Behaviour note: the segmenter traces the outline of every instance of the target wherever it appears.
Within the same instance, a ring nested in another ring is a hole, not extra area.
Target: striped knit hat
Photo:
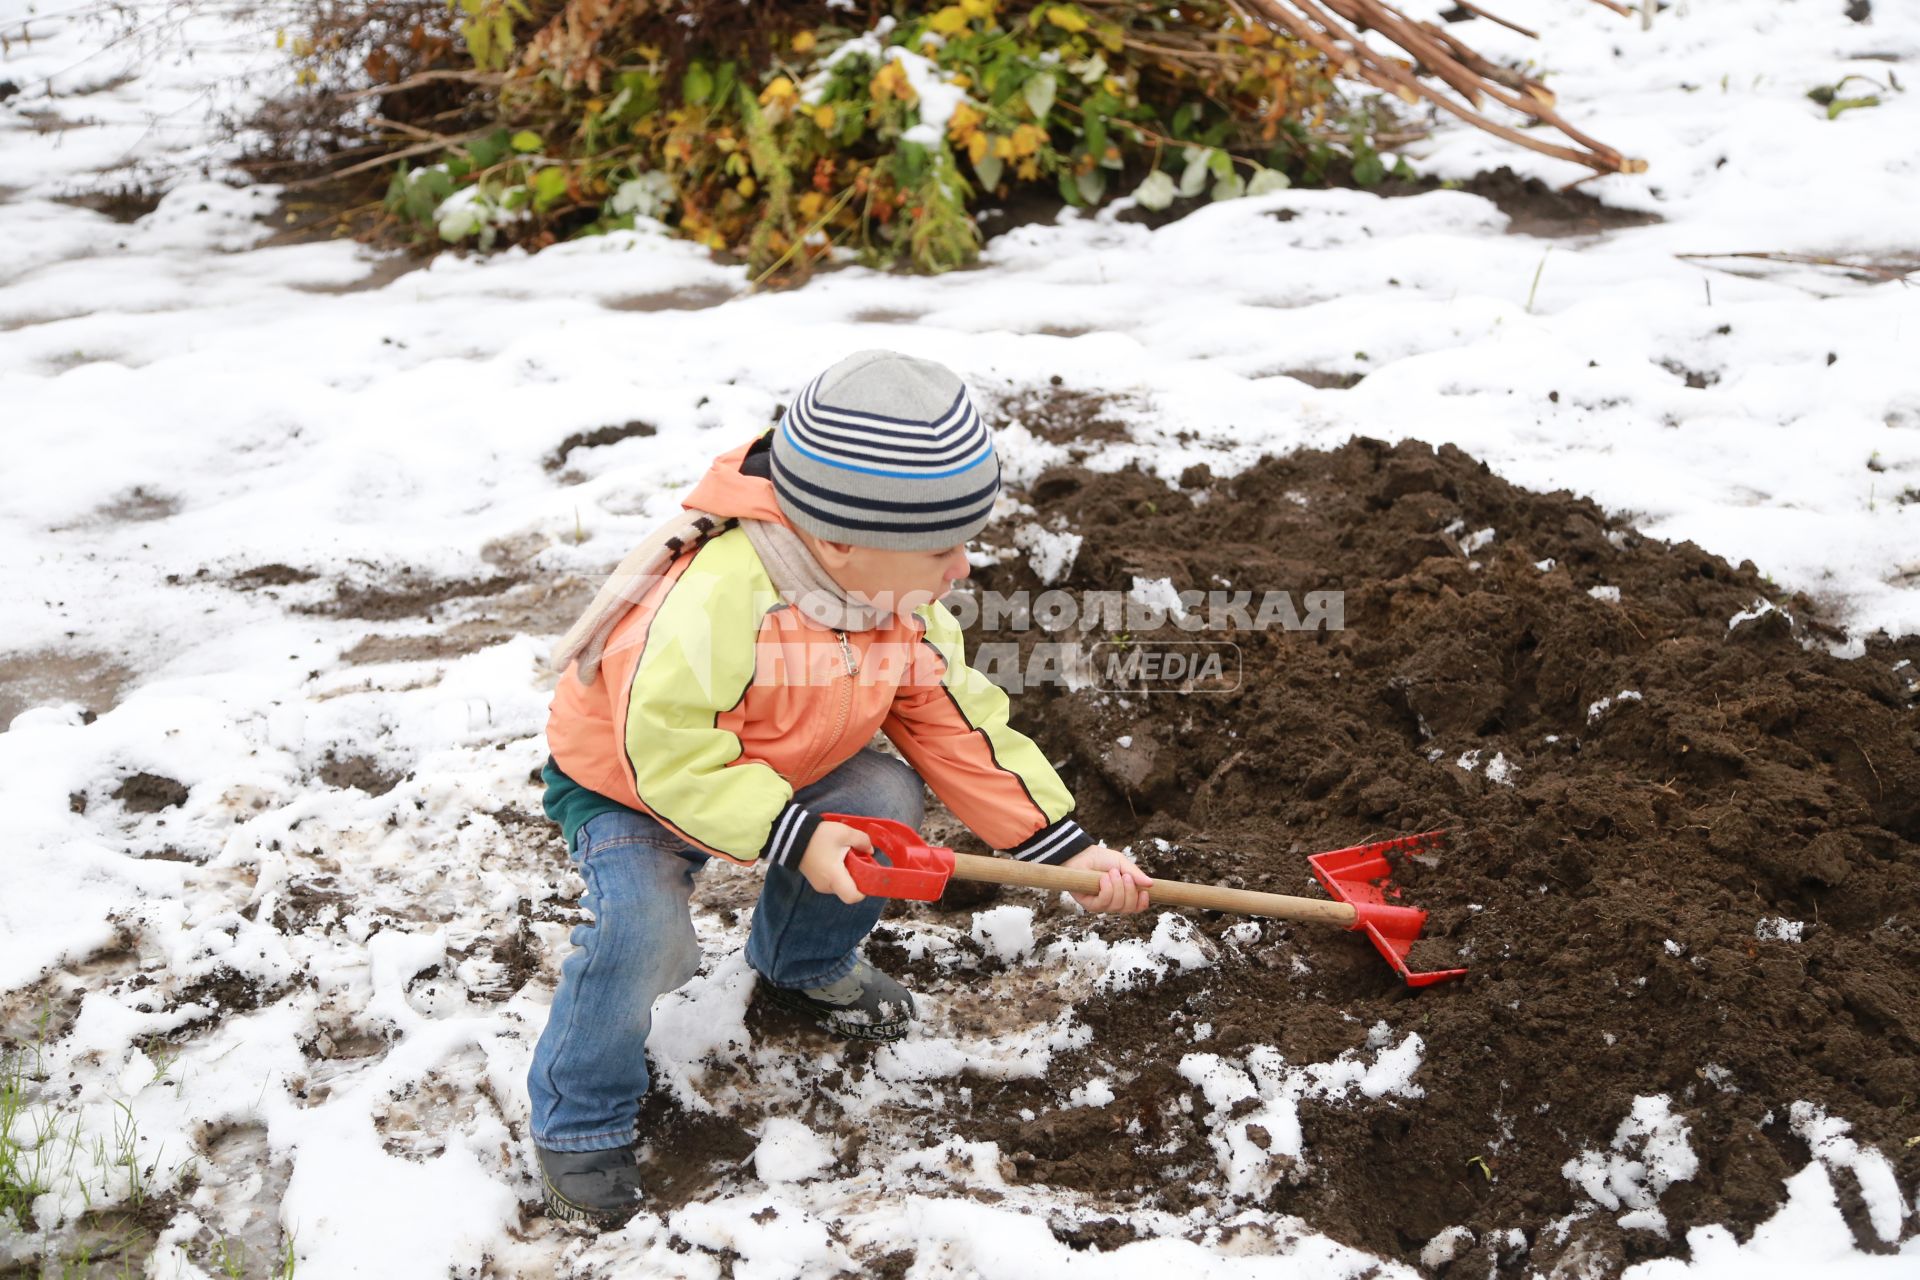
[[[771,476],[780,508],[794,526],[825,540],[893,550],[940,550],[966,542],[986,526],[1001,484],[991,435],[957,374],[939,363],[872,348],[854,353],[813,379],[789,404],[773,436]]]

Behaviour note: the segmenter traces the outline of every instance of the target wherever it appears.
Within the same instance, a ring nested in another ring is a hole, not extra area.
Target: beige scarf
[[[638,603],[688,546],[699,544],[741,525],[782,599],[812,621],[835,630],[864,632],[889,623],[891,615],[848,593],[831,578],[793,528],[779,522],[721,516],[688,509],[673,520],[653,531],[616,567],[585,612],[553,650],[549,665],[562,672],[577,659],[577,680],[587,687],[595,682],[607,639],[618,622]]]

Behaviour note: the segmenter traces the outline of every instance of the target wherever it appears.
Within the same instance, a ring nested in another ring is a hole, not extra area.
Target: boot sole
[[[800,993],[777,987],[762,980],[759,984],[761,994],[778,1007],[808,1018],[824,1030],[844,1038],[874,1043],[889,1043],[905,1038],[912,1018],[877,1024],[840,1022],[835,1016],[835,1011],[814,1002]]]
[[[595,1210],[568,1200],[543,1176],[542,1180],[547,1213],[553,1217],[569,1223],[603,1230],[622,1226],[638,1212],[638,1206],[626,1212]]]

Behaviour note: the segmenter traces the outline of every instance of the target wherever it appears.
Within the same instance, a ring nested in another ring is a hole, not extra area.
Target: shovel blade
[[[1364,933],[1410,987],[1423,987],[1466,975],[1466,968],[1415,972],[1406,961],[1427,920],[1427,911],[1397,904],[1401,892],[1390,883],[1394,857],[1406,857],[1435,849],[1444,841],[1445,831],[1432,831],[1309,856],[1309,863],[1316,877],[1332,897],[1355,908],[1357,915],[1353,928]]]

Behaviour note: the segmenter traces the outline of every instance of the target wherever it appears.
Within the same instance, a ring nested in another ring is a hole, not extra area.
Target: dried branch
[[[1454,0],[1459,7],[1469,13],[1514,31],[1531,39],[1538,39],[1538,33],[1534,31],[1485,10],[1467,0]]]
[[[1783,252],[1748,251],[1719,253],[1688,253],[1675,255],[1679,260],[1702,261],[1714,259],[1743,259],[1832,268],[1869,275],[1884,281],[1897,281],[1907,284],[1907,277],[1920,272],[1920,261],[1909,265],[1891,263],[1854,262],[1830,256]]]
[[[1597,173],[1637,173],[1645,171],[1646,161],[1625,156],[1574,127],[1555,112],[1556,98],[1544,85],[1513,70],[1499,67],[1431,23],[1413,21],[1384,0],[1244,0],[1262,19],[1329,58],[1340,73],[1369,82],[1410,104],[1426,101],[1484,131],[1531,150],[1592,169]],[[1484,112],[1484,98],[1561,133],[1573,146],[1550,142],[1493,119]],[[1414,59],[1411,63],[1378,52],[1358,33],[1372,30]]]

